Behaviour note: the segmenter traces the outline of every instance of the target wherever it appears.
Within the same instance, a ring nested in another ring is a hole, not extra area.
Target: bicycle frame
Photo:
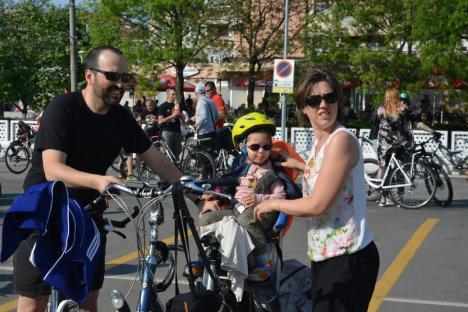
[[[157,295],[157,292],[153,292],[153,282],[157,267],[157,260],[156,256],[157,248],[157,244],[159,241],[159,227],[163,222],[163,208],[160,202],[158,202],[157,207],[153,207],[148,222],[150,226],[150,245],[149,252],[144,264],[143,273],[143,278],[141,284],[142,286],[140,292],[138,303],[137,311],[150,311],[151,301],[152,297],[155,301],[157,311],[165,311],[162,303]]]
[[[395,156],[395,153],[392,153],[389,164],[386,168],[383,178],[370,178],[364,170],[364,176],[367,183],[372,187],[380,190],[391,189],[400,187],[411,186],[412,184],[411,180],[407,174],[403,169],[400,163]],[[385,183],[390,172],[390,171],[395,165],[402,174],[406,182],[407,183],[401,184],[396,184],[388,185]],[[410,177],[413,173],[415,159],[415,155],[412,153]]]

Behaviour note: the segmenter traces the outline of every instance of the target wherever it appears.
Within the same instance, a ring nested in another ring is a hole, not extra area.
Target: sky
[[[52,2],[57,5],[62,5],[60,6],[67,5],[69,4],[69,0],[53,0]],[[82,0],[75,0],[75,5],[77,5],[83,2]]]

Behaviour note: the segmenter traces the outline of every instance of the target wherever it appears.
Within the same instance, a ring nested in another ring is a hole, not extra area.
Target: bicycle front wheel
[[[433,171],[431,168],[423,163],[419,163],[406,163],[402,164],[402,171],[400,168],[396,167],[389,177],[389,185],[395,186],[389,189],[390,195],[394,201],[403,208],[412,209],[420,208],[426,205],[433,197],[435,193],[437,180]],[[408,177],[410,181],[408,183],[407,179]]]
[[[364,167],[365,173],[368,177],[373,178],[377,176],[379,168],[378,160],[373,158],[365,158],[363,162],[364,163]],[[369,201],[377,201],[379,194],[377,190],[371,186],[366,183],[365,190],[366,199]]]
[[[142,156],[138,156],[137,158],[136,165],[136,170],[138,177],[144,185],[151,187],[157,187],[161,184],[163,180],[149,168],[141,157]]]
[[[214,178],[216,173],[215,164],[212,156],[207,153],[203,151],[198,151],[193,154],[188,155],[184,160],[182,164],[182,172],[185,174],[190,175],[196,179],[203,179]]]
[[[5,162],[7,167],[12,173],[19,174],[23,172],[28,168],[30,161],[30,151],[19,142],[15,141],[10,144],[7,148],[5,152]]]

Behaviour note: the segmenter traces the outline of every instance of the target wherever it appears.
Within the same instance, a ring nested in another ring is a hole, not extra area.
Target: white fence
[[[285,129],[288,140],[302,157],[306,159],[312,147],[313,137],[313,132],[312,128],[304,128],[292,127],[290,130],[290,138],[288,128]],[[468,131],[446,131],[439,131],[442,135],[441,141],[447,147],[449,135],[451,135],[451,144],[450,148],[453,150],[459,150],[463,151],[464,155],[468,155],[468,143],[464,143],[468,138]],[[0,144],[2,148],[0,148],[0,157],[3,156],[4,150],[9,143],[15,139],[18,124],[19,120],[0,120]],[[414,133],[415,141],[418,143],[428,139],[431,135],[425,131],[415,130]],[[364,137],[368,137],[370,129],[349,129],[354,133]],[[364,146],[364,153],[365,157],[376,157],[375,153],[370,146]],[[281,129],[279,126],[276,132],[275,138],[280,139],[281,137]],[[38,124],[34,121],[23,121],[26,123],[32,125],[35,129]]]

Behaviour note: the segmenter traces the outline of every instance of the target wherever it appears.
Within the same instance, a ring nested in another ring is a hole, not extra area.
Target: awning
[[[165,74],[158,77],[156,88],[157,91],[166,91],[169,89],[176,89],[176,77],[173,76],[169,74]],[[184,81],[183,91],[186,92],[194,92],[195,88],[195,85],[190,83],[186,81]]]

